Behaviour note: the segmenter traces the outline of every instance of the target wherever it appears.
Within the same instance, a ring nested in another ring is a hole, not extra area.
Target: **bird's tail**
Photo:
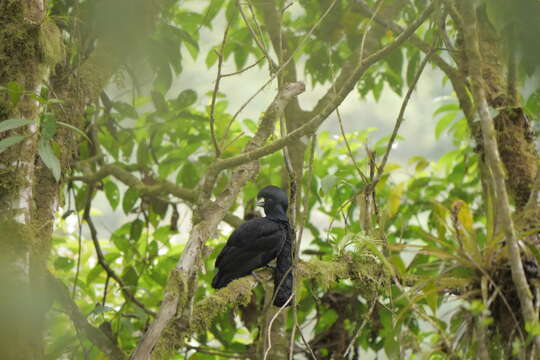
[[[218,289],[222,288],[227,285],[225,283],[224,285],[222,279],[223,277],[221,271],[218,270],[218,271],[215,275],[212,281],[212,284],[211,284],[214,289]]]
[[[276,260],[276,266],[274,270],[274,305],[280,307],[284,306],[286,304],[288,306],[292,304],[293,282],[292,265],[293,258],[292,253],[292,244],[289,236],[288,235],[282,249]]]

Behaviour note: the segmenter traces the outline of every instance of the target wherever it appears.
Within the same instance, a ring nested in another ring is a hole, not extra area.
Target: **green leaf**
[[[338,180],[338,178],[334,175],[328,175],[322,179],[321,184],[322,195],[328,194],[331,190],[333,188],[334,188]]]
[[[17,105],[23,93],[23,87],[18,83],[13,81],[8,83],[6,86],[11,103],[15,106]]]
[[[237,22],[239,17],[240,17],[238,14],[239,12],[237,8],[237,5],[235,1],[230,1],[226,7],[225,16],[229,24],[232,26]]]
[[[177,31],[180,36],[180,38],[191,45],[193,49],[196,49],[197,53],[199,49],[197,41],[192,37],[190,33],[186,31],[181,29],[177,29]]]
[[[60,163],[58,159],[54,153],[51,146],[50,142],[40,139],[38,146],[38,152],[44,164],[51,170],[56,181],[59,181],[61,173]]]
[[[130,230],[130,239],[135,242],[137,242],[140,238],[144,227],[144,223],[141,219],[136,219],[131,223]]]
[[[68,270],[73,267],[74,263],[73,259],[71,259],[67,257],[59,256],[59,257],[55,259],[54,264],[55,269],[66,270]]]
[[[165,92],[169,90],[172,84],[173,74],[169,63],[166,62],[160,66],[157,72],[157,76],[153,84],[155,88],[163,92]]]
[[[457,111],[460,110],[459,104],[451,103],[450,104],[446,104],[441,106],[437,108],[433,114],[433,116],[435,116],[443,112],[453,111]]]
[[[0,141],[0,154],[6,150],[8,148],[20,142],[26,138],[25,136],[11,136]]]
[[[1,132],[5,131],[24,126],[35,122],[33,121],[35,120],[20,118],[18,119],[10,119],[0,122],[0,132]]]
[[[164,113],[168,111],[168,106],[166,101],[162,93],[158,91],[151,91],[151,93],[152,101],[155,107],[158,112],[162,112]]]
[[[456,117],[456,113],[455,112],[451,112],[441,117],[438,121],[435,130],[435,135],[436,139],[439,139],[442,133]]]
[[[197,98],[197,94],[194,90],[190,89],[188,89],[181,92],[176,99],[176,105],[180,108],[184,108],[188,107],[192,105],[196,102]]]
[[[87,285],[91,285],[99,276],[102,272],[104,272],[103,268],[100,266],[95,266],[89,271],[86,277],[86,283]]]
[[[80,135],[84,138],[89,142],[92,143],[91,139],[82,131],[79,129],[67,123],[60,121],[56,121],[57,124],[67,128],[74,131]]]
[[[120,192],[118,186],[113,182],[108,180],[104,182],[104,186],[105,194],[113,210],[115,210],[118,205],[120,198]]]
[[[127,286],[133,287],[137,285],[138,279],[138,275],[134,267],[132,266],[128,266],[124,271],[122,275],[122,279]]]
[[[198,172],[196,167],[191,162],[187,162],[182,168],[178,175],[179,175],[177,180],[180,180],[183,185],[184,186],[188,188],[194,188],[197,184],[199,180]]]
[[[531,94],[527,100],[526,106],[527,110],[531,112],[536,118],[540,118],[540,89],[537,89],[536,91]]]
[[[138,118],[138,114],[134,107],[124,102],[116,102],[116,101],[112,103],[113,108],[126,117],[135,119]]]
[[[211,49],[210,50],[207,54],[205,61],[207,68],[211,68],[216,62],[218,58],[216,51],[218,51],[219,50],[215,47]]]
[[[113,312],[116,310],[113,308],[108,306],[98,305],[95,308],[90,314],[97,315],[107,312]]]
[[[135,204],[139,198],[139,191],[134,188],[131,187],[125,192],[122,204],[123,208],[125,214],[129,214],[133,208]]]
[[[205,26],[210,27],[210,25],[215,16],[218,14],[222,7],[224,2],[224,0],[211,0],[210,4],[208,6],[205,10],[205,14],[204,23]]]
[[[57,122],[54,117],[55,116],[51,113],[45,113],[41,122],[41,137],[44,141],[48,141],[52,139],[56,133],[57,126]]]
[[[143,140],[139,142],[136,155],[137,161],[138,164],[143,167],[147,165],[150,160],[150,152],[145,140]]]

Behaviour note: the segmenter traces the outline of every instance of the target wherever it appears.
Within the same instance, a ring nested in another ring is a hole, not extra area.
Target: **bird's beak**
[[[256,206],[260,207],[264,207],[264,199],[259,201],[256,203]]]

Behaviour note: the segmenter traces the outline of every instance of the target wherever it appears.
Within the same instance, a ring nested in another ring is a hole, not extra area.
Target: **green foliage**
[[[91,326],[110,327],[113,340],[126,353],[132,352],[153,318],[125,295],[127,289],[149,310],[156,312],[162,303],[163,289],[172,282],[182,292],[187,280],[172,281],[169,277],[186,244],[196,200],[164,195],[155,189],[166,181],[187,191],[199,191],[201,182],[215,156],[210,129],[211,112],[222,159],[239,154],[257,127],[257,119],[235,118],[228,94],[217,93],[215,108],[210,108],[214,83],[198,92],[181,80],[180,89],[172,86],[191,58],[203,61],[211,72],[216,72],[219,55],[240,70],[265,56],[239,14],[236,1],[214,0],[193,7],[182,3],[164,10],[149,40],[142,45],[141,59],[127,59],[106,93],[121,93],[111,101],[104,93],[99,104],[86,108],[84,132],[56,118],[51,108],[64,105],[44,91],[34,98],[40,103],[40,116],[34,120],[19,118],[0,122],[0,153],[27,138],[19,135],[3,138],[2,133],[36,123],[40,158],[58,181],[63,176],[70,181],[62,206],[63,216],[56,217],[50,267],[56,276],[74,288],[74,299]],[[497,285],[488,275],[501,262],[501,236],[495,234],[493,214],[486,210],[495,201],[481,191],[479,158],[470,139],[471,132],[455,97],[450,97],[432,114],[436,124],[434,139],[451,135],[453,148],[435,161],[416,155],[406,163],[387,162],[372,196],[364,196],[369,188],[357,171],[374,176],[391,136],[370,128],[345,134],[351,154],[342,138],[320,130],[310,178],[301,180],[307,201],[304,235],[300,256],[294,315],[318,358],[326,360],[350,347],[347,359],[366,351],[393,359],[405,358],[418,359],[474,358],[477,344],[470,335],[479,321],[489,329],[497,314],[491,314],[479,285],[482,281]],[[215,259],[231,230],[222,225],[206,244],[193,294],[193,323],[177,319],[167,326],[172,333],[189,329],[189,336],[161,346],[175,359],[213,359],[251,355],[262,334],[259,317],[272,290],[258,285],[250,278],[240,279],[218,292],[210,288]],[[354,6],[355,1],[339,1],[311,34],[313,26],[335,1],[300,0],[290,12],[284,8],[280,26],[294,60],[303,65],[303,76],[314,85],[329,87],[352,54],[358,51],[369,19]],[[369,68],[354,87],[356,96],[379,101],[385,88],[402,97],[413,79],[424,55],[407,43]],[[76,65],[114,26],[114,18],[107,16],[102,23],[85,22],[100,4],[51,0],[51,14],[61,24],[68,46],[80,35],[86,48],[71,48],[71,62]],[[89,340],[77,334],[65,314],[55,310],[48,321],[47,357],[100,359],[104,357]],[[229,212],[239,215],[253,212],[254,199],[260,186],[283,183],[283,153],[276,152],[260,159],[260,171],[244,188]],[[77,131],[82,141],[71,171],[67,173],[58,140],[62,131]],[[247,18],[267,52],[272,42],[262,26],[262,11],[247,9]],[[412,23],[427,2],[418,0],[400,7],[395,16],[400,24]],[[102,163],[111,164],[121,171],[87,185],[70,179],[97,173]],[[223,32],[227,22],[230,27],[223,54],[219,54],[221,44],[202,44],[201,31]],[[92,240],[81,217],[90,197],[94,200],[90,215],[98,227],[97,238]],[[98,264],[93,241],[99,242],[106,262],[121,281],[124,288]],[[538,120],[540,112],[540,97],[538,89],[526,101],[526,112]],[[13,105],[22,100],[23,88],[15,82],[2,87]],[[384,31],[368,45],[377,48],[394,40],[396,33]],[[212,195],[226,191],[231,170],[221,173]],[[297,330],[294,341],[304,356],[311,357]],[[431,39],[434,35],[423,25],[416,33],[420,39]],[[290,334],[295,325],[290,310],[284,329]],[[525,324],[527,335],[538,334],[538,324]],[[518,341],[511,345],[517,353],[525,346]],[[264,59],[256,71],[267,71]],[[132,28],[121,21],[122,33]],[[175,353],[175,345],[185,351]]]

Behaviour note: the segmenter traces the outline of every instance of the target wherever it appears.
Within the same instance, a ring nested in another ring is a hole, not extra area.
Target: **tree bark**
[[[25,137],[22,141],[10,147],[0,154],[0,237],[0,287],[2,291],[0,298],[0,358],[8,360],[15,359],[41,359],[45,353],[42,336],[44,329],[44,315],[50,304],[45,292],[44,279],[38,275],[36,258],[41,258],[44,252],[42,239],[33,224],[33,216],[35,205],[35,196],[36,173],[43,164],[36,161],[37,125],[33,123],[0,133],[0,141],[16,136]],[[22,118],[36,120],[39,110],[38,105],[30,95],[35,93],[43,79],[58,58],[50,49],[57,50],[60,42],[56,26],[45,18],[46,2],[42,0],[16,1],[2,0],[0,4],[0,84],[9,89],[0,93],[0,122],[10,119]]]

